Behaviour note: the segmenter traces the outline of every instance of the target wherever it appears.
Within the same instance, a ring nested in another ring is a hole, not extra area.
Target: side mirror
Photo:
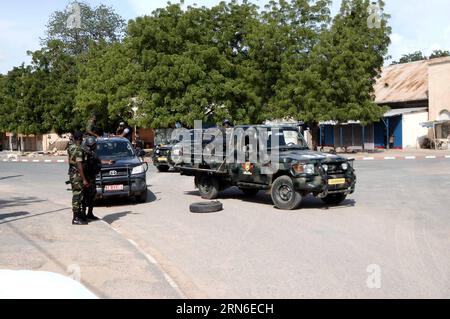
[[[140,157],[144,157],[146,154],[147,153],[143,150],[139,150],[138,152],[138,156]]]

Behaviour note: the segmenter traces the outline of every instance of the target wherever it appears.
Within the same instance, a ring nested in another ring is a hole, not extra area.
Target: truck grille
[[[331,164],[326,164],[328,165],[328,169],[327,173],[331,175],[343,174],[346,172],[341,168],[342,163],[329,163]]]
[[[128,176],[128,170],[126,169],[109,169],[111,170],[106,170],[101,173],[103,178],[113,177]]]

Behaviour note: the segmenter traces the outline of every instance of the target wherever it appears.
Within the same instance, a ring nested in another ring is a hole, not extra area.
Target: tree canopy
[[[314,123],[324,120],[359,120],[366,124],[378,120],[384,110],[374,103],[373,84],[381,69],[388,48],[390,31],[382,0],[377,3],[381,11],[380,26],[371,27],[369,6],[374,5],[368,0],[344,0],[339,14],[332,19],[330,11],[331,0],[272,0],[263,9],[249,1],[230,0],[209,8],[192,6],[184,8],[179,4],[169,4],[149,15],[130,20],[123,34],[123,20],[111,8],[103,6],[92,8],[84,3],[79,3],[81,23],[67,24],[74,13],[72,9],[64,12],[55,12],[50,19],[42,49],[30,53],[32,57],[32,65],[15,68],[0,78],[0,131],[33,133],[50,131],[63,132],[82,127],[85,120],[94,110],[98,115],[102,126],[108,130],[121,120],[144,127],[159,128],[172,127],[177,120],[191,126],[196,119],[219,124],[225,118],[237,123],[254,124],[277,118],[292,118]]]
[[[449,57],[450,55],[450,51],[444,50],[434,50],[428,58],[422,51],[417,51],[413,53],[406,54],[401,57],[399,61],[395,61],[391,64],[401,64],[419,61],[428,60],[444,57]]]

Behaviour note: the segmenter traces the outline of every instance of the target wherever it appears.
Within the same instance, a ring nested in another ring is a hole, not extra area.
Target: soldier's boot
[[[89,207],[88,213],[87,215],[87,219],[92,222],[92,221],[96,221],[101,220],[93,214],[93,207]]]
[[[74,211],[74,216],[73,218],[72,225],[89,225],[87,224],[89,223],[82,219],[81,214],[81,212],[77,211],[75,213]]]

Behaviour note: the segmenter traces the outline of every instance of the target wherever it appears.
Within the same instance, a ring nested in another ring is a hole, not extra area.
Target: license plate
[[[158,160],[160,162],[167,162],[168,158],[167,160],[167,157],[159,157]]]
[[[328,182],[329,185],[341,185],[346,183],[346,180],[343,178],[339,179],[330,179]]]
[[[124,190],[124,186],[122,185],[107,185],[109,186],[105,186],[105,191],[107,192],[122,191]]]

